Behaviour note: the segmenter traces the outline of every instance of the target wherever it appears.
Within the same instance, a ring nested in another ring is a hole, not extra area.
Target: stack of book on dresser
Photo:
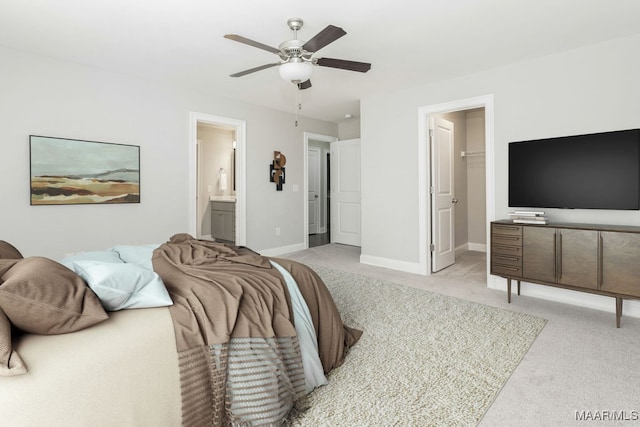
[[[538,211],[515,211],[508,214],[513,223],[532,224],[548,224],[548,218],[544,212]]]

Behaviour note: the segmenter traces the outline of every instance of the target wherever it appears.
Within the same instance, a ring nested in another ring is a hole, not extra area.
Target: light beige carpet
[[[343,365],[329,374],[329,384],[317,389],[309,395],[308,409],[292,418],[292,426],[472,426],[479,422],[546,323],[544,319],[471,302],[319,266],[313,266],[331,291],[345,324],[362,329],[364,333],[360,341],[352,348]]]

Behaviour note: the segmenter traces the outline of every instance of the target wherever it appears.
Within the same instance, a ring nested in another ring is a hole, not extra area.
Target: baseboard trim
[[[368,255],[360,255],[360,263],[380,267],[387,268],[404,272],[423,275],[429,275],[431,271],[424,271],[424,267],[418,263],[404,261]],[[467,250],[486,252],[486,245],[473,243],[466,243],[455,248],[456,251]]]
[[[485,252],[485,254],[487,250],[486,248],[486,244],[475,243],[467,242],[455,248],[456,252],[465,250],[481,252]]]
[[[422,271],[419,263],[416,263],[385,258],[368,255],[360,255],[360,263],[378,267],[381,267],[411,273],[424,275],[426,273]]]
[[[261,255],[266,256],[277,256],[291,253],[307,249],[304,243],[297,244],[279,247],[260,250],[257,250]]]
[[[487,253],[487,246],[486,244],[476,243],[470,243],[472,242],[468,243],[468,250],[472,251],[483,252]]]
[[[521,282],[521,295],[528,296],[561,303],[594,309],[611,313],[615,313],[615,298],[606,296],[587,293],[565,289],[529,283],[530,282]],[[640,318],[640,302],[633,300],[625,300],[623,304],[623,318],[627,316],[636,318]],[[487,282],[488,288],[506,291],[507,287],[506,280],[496,276],[490,275]],[[512,299],[517,297],[516,290],[517,282],[512,279]]]

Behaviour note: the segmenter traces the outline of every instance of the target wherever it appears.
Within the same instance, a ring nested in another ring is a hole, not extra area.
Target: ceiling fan
[[[286,23],[294,34],[294,38],[283,42],[276,48],[261,43],[236,34],[226,34],[225,38],[259,48],[280,56],[280,62],[271,63],[249,69],[230,75],[232,77],[239,77],[279,65],[279,71],[282,78],[297,85],[300,90],[312,87],[309,78],[312,72],[313,66],[322,66],[366,73],[371,67],[370,63],[361,62],[330,58],[320,58],[312,56],[319,50],[346,34],[343,29],[330,24],[308,41],[298,40],[297,31],[303,27],[303,20],[299,18],[290,18]]]

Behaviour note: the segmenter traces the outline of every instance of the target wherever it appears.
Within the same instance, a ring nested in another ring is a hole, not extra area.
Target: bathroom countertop
[[[227,202],[236,202],[236,196],[226,195],[222,196],[210,196],[210,201]]]

